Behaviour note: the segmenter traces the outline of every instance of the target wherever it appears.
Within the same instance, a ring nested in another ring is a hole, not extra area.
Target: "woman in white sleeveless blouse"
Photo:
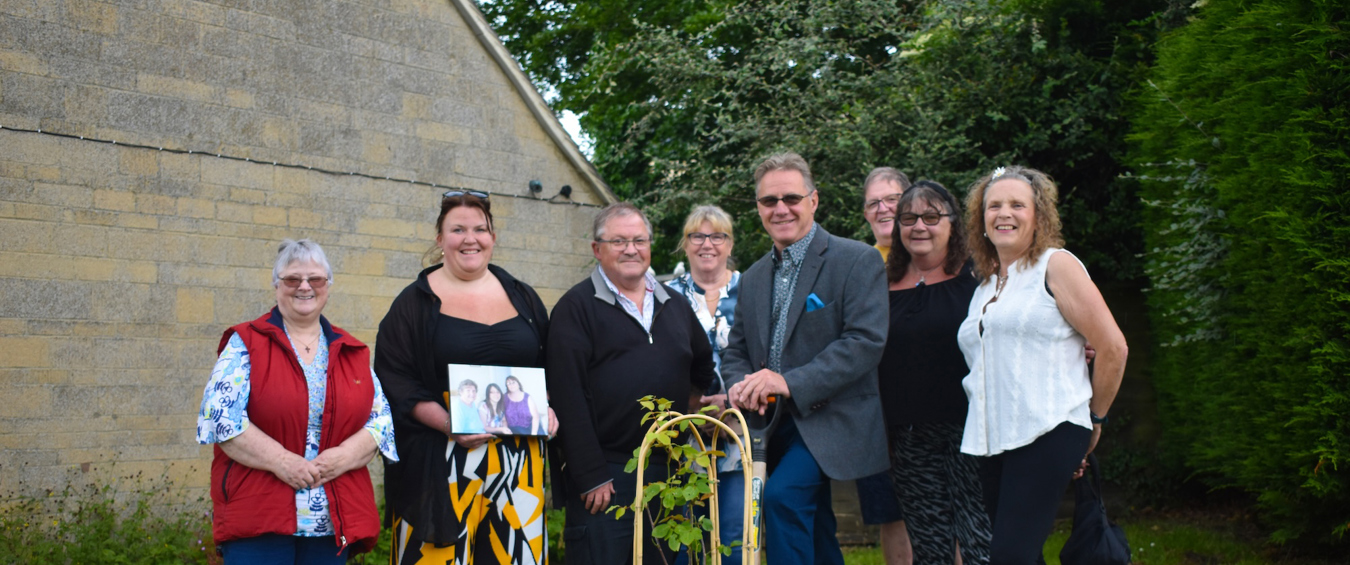
[[[976,182],[969,190],[967,227],[977,274],[982,278],[957,336],[971,373],[962,381],[970,402],[961,449],[965,453],[985,457],[985,495],[993,529],[990,564],[1037,564],[1065,486],[1094,447],[1122,377],[1127,355],[1126,342],[1099,291],[1080,262],[1064,249],[1056,203],[1058,189],[1047,175],[1031,168],[1002,167]],[[1083,358],[1087,342],[1096,347],[1095,374],[1091,376]]]

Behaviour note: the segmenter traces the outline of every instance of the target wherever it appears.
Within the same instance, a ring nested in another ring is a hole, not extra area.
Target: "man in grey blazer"
[[[755,171],[757,210],[775,247],[742,275],[736,318],[723,358],[722,375],[730,386],[729,398],[742,409],[762,411],[771,395],[780,395],[786,400],[775,409],[788,411],[769,444],[771,468],[764,495],[768,556],[773,564],[843,563],[830,498],[830,479],[852,480],[882,471],[889,466],[875,371],[883,351],[888,328],[887,284],[876,250],[860,242],[832,236],[813,221],[819,201],[807,162],[792,152],[769,156]]]

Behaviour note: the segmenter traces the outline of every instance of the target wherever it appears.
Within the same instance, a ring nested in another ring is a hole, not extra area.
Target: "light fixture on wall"
[[[552,202],[559,198],[570,201],[570,197],[572,193],[573,189],[570,185],[562,185],[559,190],[559,193],[550,198],[548,202]]]
[[[530,180],[528,183],[528,188],[531,195],[535,197],[539,197],[543,190],[541,182],[538,180]]]

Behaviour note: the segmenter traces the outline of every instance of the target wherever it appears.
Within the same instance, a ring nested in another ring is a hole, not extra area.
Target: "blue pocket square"
[[[806,300],[806,307],[805,311],[808,313],[821,308],[825,305],[815,293],[811,293]]]

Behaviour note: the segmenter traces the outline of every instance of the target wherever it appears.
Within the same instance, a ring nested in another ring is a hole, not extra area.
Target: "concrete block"
[[[161,153],[159,157],[159,169],[161,176],[171,179],[177,179],[191,181],[199,181],[201,177],[200,172],[200,164],[202,157],[194,154],[187,154]]]
[[[243,162],[227,159],[214,159],[208,158],[201,161],[201,180],[206,183],[234,187],[240,187],[266,190],[271,188],[275,167],[258,163]]]
[[[254,206],[246,204],[231,202],[218,202],[216,205],[216,219],[233,222],[250,223],[254,220]]]
[[[60,207],[19,203],[11,203],[11,211],[7,216],[19,219],[35,220],[45,222],[55,222],[68,221],[73,218],[66,209]]]
[[[177,215],[193,218],[214,218],[216,215],[216,203],[211,201],[193,198],[177,198]]]
[[[45,59],[37,57],[31,54],[17,51],[0,50],[0,69],[16,73],[22,73],[32,75],[45,76],[49,74],[48,66]]]
[[[91,0],[65,0],[66,15],[66,21],[78,28],[106,36],[116,35],[117,27],[118,11],[116,7],[108,4]]]
[[[158,286],[111,282],[92,286],[90,290],[91,307],[88,315],[97,320],[132,322],[164,322],[173,320],[172,303],[169,298],[167,289]],[[138,363],[146,360],[141,358]]]
[[[48,339],[36,338],[9,337],[0,337],[0,367],[15,367],[19,368],[40,367],[50,367],[49,344]]]
[[[136,208],[136,195],[130,192],[106,190],[95,190],[93,194],[93,207],[97,209],[107,210],[128,211],[134,211]]]
[[[214,323],[214,294],[209,289],[181,287],[176,292],[175,308],[174,306],[176,320],[181,323]]]
[[[357,233],[398,238],[412,238],[416,232],[415,225],[409,222],[399,220],[372,218],[358,220],[356,229]]]
[[[134,92],[111,91],[108,95],[108,125],[117,129],[145,134],[162,135],[178,138],[186,137],[200,126],[186,118],[192,114],[192,103],[180,99]]]
[[[88,294],[89,284],[62,280],[50,280],[35,278],[0,278],[0,294],[7,298],[0,302],[0,317],[11,318],[52,319],[88,319],[90,311],[90,298]],[[32,277],[36,274],[31,272],[27,276]]]
[[[293,228],[312,229],[324,228],[321,216],[313,211],[299,208],[291,208],[287,210],[288,216],[288,225]]]
[[[266,206],[259,206],[254,208],[253,213],[253,223],[278,226],[288,226],[287,211],[285,208]]]
[[[227,105],[237,108],[244,109],[251,109],[255,107],[255,100],[253,95],[250,91],[232,88],[226,88],[225,93],[224,100]]]
[[[73,219],[76,223],[101,226],[112,226],[117,224],[117,214],[113,212],[94,210],[73,210]]]

